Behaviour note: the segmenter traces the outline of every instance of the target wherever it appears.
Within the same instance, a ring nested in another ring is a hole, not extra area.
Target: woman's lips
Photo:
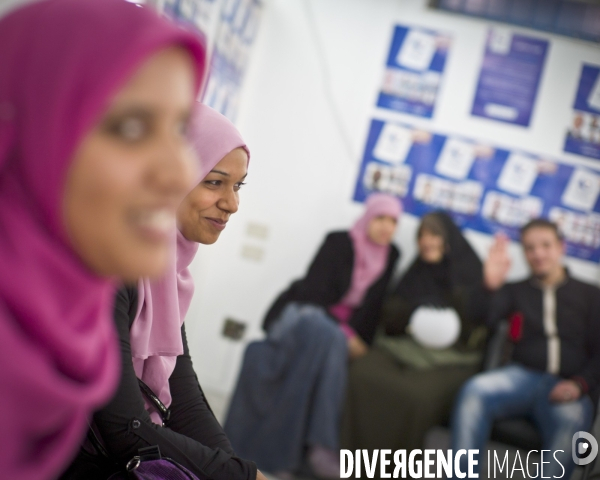
[[[217,219],[206,217],[205,217],[208,222],[216,229],[220,231],[226,228],[226,223],[228,222]]]
[[[167,208],[157,208],[138,211],[130,217],[132,224],[142,236],[151,241],[164,242],[168,240],[175,228],[175,209]]]

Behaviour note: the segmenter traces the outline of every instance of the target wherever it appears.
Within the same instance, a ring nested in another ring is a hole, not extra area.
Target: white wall
[[[600,63],[599,46],[537,32],[533,34],[552,40],[532,123],[528,129],[470,117],[469,113],[489,22],[426,10],[424,0],[267,0],[258,39],[246,80],[238,124],[252,151],[248,184],[242,192],[242,205],[215,246],[202,246],[192,268],[198,287],[186,322],[189,341],[197,373],[204,387],[226,393],[232,390],[247,340],[261,337],[260,322],[271,301],[294,278],[301,276],[327,231],[349,227],[363,209],[350,201],[370,120],[374,114],[385,119],[386,113],[374,109],[394,24],[411,24],[449,31],[454,39],[433,121],[397,114],[396,119],[443,133],[457,133],[494,144],[565,159],[581,160],[561,152],[582,61]],[[403,266],[412,258],[417,218],[404,216],[396,238],[404,253]],[[233,342],[219,335],[226,316],[248,322],[249,327],[243,342]],[[596,265],[570,259],[569,263],[579,276],[596,282],[599,276]],[[510,278],[522,277],[527,271],[517,245],[512,245],[514,260]],[[474,232],[467,232],[479,254],[484,255],[490,243],[490,237]],[[246,244],[265,250],[262,262],[242,258],[241,251]],[[263,240],[247,235],[250,222],[268,226],[268,238]]]

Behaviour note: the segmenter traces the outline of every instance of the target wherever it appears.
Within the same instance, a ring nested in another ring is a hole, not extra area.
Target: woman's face
[[[209,173],[185,198],[179,207],[177,214],[178,227],[185,238],[191,241],[204,244],[213,244],[218,239],[220,234],[225,227],[230,216],[238,210],[239,202],[239,192],[247,173],[248,156],[244,148],[236,148],[225,156]]]
[[[442,236],[434,234],[427,229],[423,229],[418,239],[418,245],[419,255],[422,260],[427,263],[437,263],[441,262],[445,253],[445,244],[444,239]]]
[[[188,53],[180,48],[172,47],[160,51],[147,59],[113,98],[98,123],[87,133],[78,146],[67,176],[63,201],[63,213],[67,233],[75,251],[91,270],[103,276],[115,276],[131,281],[143,276],[159,276],[166,266],[170,255],[170,240],[175,228],[176,210],[194,178],[196,163],[186,138],[186,128],[195,97],[193,62]]]
[[[397,220],[393,217],[385,215],[375,217],[369,222],[367,234],[371,241],[379,245],[388,245],[391,243],[397,224]]]

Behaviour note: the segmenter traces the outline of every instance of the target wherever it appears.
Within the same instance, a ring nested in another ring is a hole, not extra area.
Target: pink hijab
[[[73,251],[64,227],[62,202],[65,182],[74,151],[85,134],[96,122],[112,96],[145,58],[163,47],[177,45],[185,46],[195,59],[198,88],[203,76],[205,48],[194,36],[160,18],[151,11],[120,0],[45,0],[17,9],[0,20],[0,383],[0,474],[3,478],[24,480],[54,478],[74,455],[87,427],[87,417],[110,397],[116,385],[120,361],[112,321],[114,283],[91,272]]]
[[[160,280],[142,280],[139,285],[138,312],[131,328],[130,335],[133,364],[137,377],[145,382],[167,407],[171,404],[169,379],[175,367],[177,356],[183,354],[181,328],[190,305],[194,290],[193,280],[188,268],[194,258],[199,244],[186,240],[178,230],[177,235],[177,255],[172,267]],[[199,104],[191,129],[193,145],[200,161],[200,173],[196,185],[211,171],[223,157],[238,147],[244,148],[249,158],[249,151],[236,127],[224,116],[207,106]],[[163,424],[160,416],[147,401],[146,406],[154,423]]]
[[[376,193],[369,196],[366,202],[366,209],[363,215],[359,218],[350,231],[350,236],[352,240],[354,249],[354,263],[350,288],[340,303],[349,307],[355,308],[361,304],[368,288],[381,276],[386,266],[390,249],[389,245],[382,246],[371,241],[368,236],[368,227],[371,220],[379,216],[388,216],[398,219],[402,211],[402,205],[396,197],[386,194]]]

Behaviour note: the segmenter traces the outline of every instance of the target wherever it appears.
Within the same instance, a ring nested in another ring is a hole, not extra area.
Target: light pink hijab
[[[74,455],[87,427],[87,416],[109,399],[116,385],[120,363],[112,317],[114,283],[89,271],[73,250],[64,228],[63,205],[64,187],[74,152],[82,138],[98,120],[113,95],[145,59],[163,47],[182,44],[195,60],[198,88],[203,76],[205,54],[203,45],[196,37],[172,25],[151,11],[120,0],[45,0],[17,9],[0,20],[0,417],[0,477],[10,479],[33,480],[54,478]]]
[[[368,197],[364,214],[359,218],[350,231],[350,236],[352,240],[354,249],[354,263],[350,288],[340,303],[349,307],[355,308],[361,304],[368,289],[382,274],[386,266],[390,249],[389,245],[382,246],[370,241],[368,234],[368,227],[371,220],[379,216],[388,216],[398,219],[402,211],[402,204],[395,196],[379,193],[375,193]]]
[[[177,356],[183,354],[181,328],[190,305],[194,290],[193,279],[188,269],[198,249],[198,243],[188,241],[178,230],[177,235],[177,255],[173,265],[166,275],[159,280],[142,280],[139,285],[138,312],[130,331],[130,337],[134,369],[138,378],[145,382],[167,407],[171,404],[169,379],[175,367]],[[196,185],[211,171],[223,157],[238,147],[244,148],[249,158],[249,151],[236,127],[224,116],[207,106],[198,104],[191,131],[193,145],[200,162],[200,173]],[[162,424],[160,416],[147,401],[146,406],[154,423]]]

